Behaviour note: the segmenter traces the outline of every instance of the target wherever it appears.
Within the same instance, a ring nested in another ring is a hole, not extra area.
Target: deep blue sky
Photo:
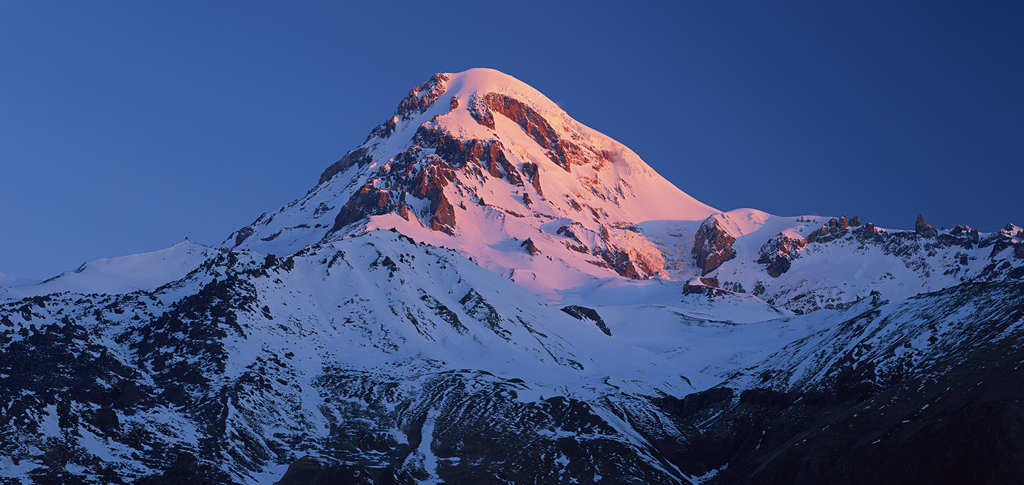
[[[807,2],[768,7],[767,2],[524,2],[483,7],[474,2],[378,2],[388,7],[344,5],[352,2],[45,2],[0,0],[0,273],[42,279],[74,268],[86,260],[157,250],[188,238],[216,245],[232,231],[306,193],[324,168],[363,141],[371,128],[389,117],[403,96],[434,73],[488,66],[510,74],[539,89],[580,121],[626,144],[684,191],[721,210],[752,206],[779,215],[855,213],[883,227],[911,229],[918,212],[937,226],[963,223],[991,232],[1011,221],[1024,226],[1024,2]]]

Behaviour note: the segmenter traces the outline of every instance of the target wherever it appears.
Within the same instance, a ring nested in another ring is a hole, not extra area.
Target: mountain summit
[[[610,138],[577,122],[541,93],[515,78],[491,69],[474,69],[456,74],[436,74],[408,94],[388,120],[372,130],[366,141],[324,171],[316,187],[300,200],[232,234],[226,246],[289,254],[307,245],[381,228],[395,228],[420,240],[457,249],[495,272],[549,271],[564,265],[593,276],[604,276],[609,271],[629,278],[644,279],[661,273],[665,262],[657,247],[630,227],[649,220],[701,220],[718,211],[688,196],[655,172],[632,151]],[[527,260],[540,254],[543,260],[534,264]]]

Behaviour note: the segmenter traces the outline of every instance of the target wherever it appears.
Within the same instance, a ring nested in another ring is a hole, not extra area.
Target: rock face
[[[371,161],[367,156],[367,152],[366,148],[360,148],[349,152],[338,161],[328,167],[321,175],[317,185],[327,182],[337,174],[354,165],[368,165]]]
[[[808,241],[798,236],[794,237],[790,237],[782,233],[769,240],[760,248],[757,263],[765,265],[768,275],[773,278],[776,278],[787,272],[791,268],[792,260],[799,256],[799,251],[806,247]]]
[[[586,153],[584,149],[570,140],[560,138],[556,131],[544,117],[524,103],[514,98],[494,92],[473,98],[473,107],[470,112],[480,124],[494,129],[493,113],[497,113],[517,123],[549,156],[550,160],[568,172],[573,165],[583,165],[596,156],[599,160],[610,161],[610,153]]]
[[[920,235],[927,238],[933,238],[937,236],[938,232],[935,227],[926,222],[923,215],[919,215],[916,221],[915,226],[915,232]]]
[[[716,269],[723,263],[735,257],[736,253],[732,246],[736,240],[719,222],[713,215],[704,220],[695,235],[692,254],[696,262],[697,267],[701,269],[703,276]]]

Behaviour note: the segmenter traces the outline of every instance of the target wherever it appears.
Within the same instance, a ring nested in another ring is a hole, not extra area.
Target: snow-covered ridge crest
[[[219,251],[186,239],[168,248],[152,252],[88,261],[77,268],[40,282],[32,280],[0,281],[0,300],[21,298],[65,292],[85,294],[124,294],[139,290],[150,290],[182,278]]]

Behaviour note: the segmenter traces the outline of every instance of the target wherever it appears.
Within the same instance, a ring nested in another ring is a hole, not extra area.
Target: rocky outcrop
[[[606,265],[620,275],[633,279],[646,279],[656,275],[663,271],[665,262],[661,251],[647,238],[635,232],[612,227],[600,226],[599,241],[594,241],[594,248],[592,254],[600,257]],[[580,230],[584,227],[575,224]]]
[[[844,213],[838,220],[836,226],[840,229],[847,229],[851,227],[851,226],[846,217]]]
[[[456,223],[454,208],[444,194],[444,188],[455,181],[455,173],[451,166],[434,154],[423,154],[421,149],[415,148],[394,158],[388,165],[387,170],[379,173],[381,178],[372,179],[351,196],[338,213],[330,232],[335,232],[348,225],[370,216],[396,212],[408,221],[410,213],[406,200],[407,196],[430,201],[429,212],[417,215],[428,219],[432,229],[452,234]]]
[[[330,231],[333,232],[369,216],[384,214],[389,212],[396,207],[395,201],[390,199],[388,190],[376,188],[372,183],[367,183],[349,199],[336,216],[334,225]]]
[[[338,161],[329,166],[321,175],[317,184],[322,184],[332,178],[337,174],[343,171],[353,165],[358,164],[361,166],[369,164],[372,160],[367,155],[367,149],[364,147],[349,152]]]
[[[827,242],[831,240],[828,227],[823,224],[821,227],[813,231],[807,235],[806,240],[808,243]]]
[[[947,233],[943,232],[937,236],[936,240],[939,245],[943,247],[958,246],[968,249],[979,245],[980,241],[980,232],[967,226],[958,225]]]
[[[721,289],[719,281],[717,277],[702,277],[692,281],[683,284],[683,294],[690,295],[703,295],[711,297],[727,294],[727,291]]]
[[[429,211],[418,216],[428,219],[429,228],[453,235],[456,224],[454,207],[444,194],[444,188],[456,180],[456,171],[461,170],[478,177],[488,176],[501,179],[517,187],[523,187],[523,177],[506,157],[504,146],[498,140],[460,139],[431,123],[425,123],[414,135],[415,146],[388,161],[373,180],[354,194],[339,212],[331,233],[368,216],[403,211],[399,214],[408,220],[409,210],[405,203],[405,194],[430,201]],[[326,180],[354,163],[369,163],[365,148],[351,153],[328,169],[320,179]],[[531,177],[534,184],[539,187],[539,174],[534,172]],[[410,99],[409,106],[414,106]]]
[[[629,249],[607,249],[601,250],[598,254],[610,269],[621,275],[631,279],[646,279],[658,273],[663,268],[664,262],[662,258],[660,261],[651,257],[647,257],[643,254],[631,248]]]
[[[776,278],[787,272],[790,269],[792,260],[798,257],[799,253],[808,243],[806,239],[798,237],[789,237],[782,233],[769,240],[760,248],[759,253],[758,264],[764,264],[770,277]],[[845,221],[845,217],[841,220]]]
[[[722,263],[736,257],[736,253],[732,246],[735,242],[735,238],[726,230],[714,216],[709,216],[701,225],[696,233],[692,253],[697,265],[702,271],[702,276],[718,268]]]
[[[539,168],[537,164],[529,162],[524,162],[522,166],[522,173],[535,189],[538,195],[543,196],[543,191],[541,185]]]
[[[454,207],[442,193],[435,198],[431,200],[430,212],[431,216],[431,229],[435,231],[443,232],[450,235],[455,235],[454,230],[456,223]]]
[[[569,305],[560,309],[562,311],[582,321],[588,321],[592,322],[604,333],[609,336],[612,336],[610,329],[600,315],[594,309],[576,305]]]
[[[426,112],[433,104],[447,89],[446,83],[450,78],[450,75],[439,73],[433,75],[429,80],[418,87],[413,89],[402,101],[399,105],[396,111],[396,115],[404,121],[408,120],[415,116]]]
[[[807,243],[825,243],[844,236],[849,232],[850,228],[860,226],[859,218],[853,216],[857,224],[852,224],[844,215],[837,219],[831,217],[827,223],[809,234],[806,238]]]
[[[235,237],[235,247],[241,244],[256,231],[250,226],[246,226],[237,231]]]
[[[915,226],[915,232],[920,235],[927,238],[934,238],[939,234],[935,227],[930,224],[924,219],[923,215],[919,215],[916,221]]]
[[[521,245],[530,255],[535,256],[541,253],[539,249],[531,238],[527,238]]]
[[[524,103],[516,99],[505,95],[491,92],[480,96],[475,96],[470,107],[470,112],[479,124],[494,129],[493,113],[497,113],[511,120],[516,123],[545,150],[552,162],[569,172],[571,165],[582,165],[587,163],[588,151],[569,140],[560,139],[556,131],[545,118],[536,111]],[[601,158],[610,159],[610,154],[596,154]]]

